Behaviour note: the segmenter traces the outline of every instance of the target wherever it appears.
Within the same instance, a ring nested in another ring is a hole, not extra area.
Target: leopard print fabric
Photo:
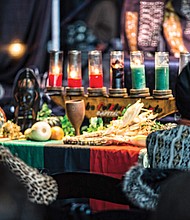
[[[156,131],[148,135],[147,140],[147,150],[149,162],[151,168],[159,168],[163,169],[172,168],[184,170],[190,170],[190,126],[183,125],[179,125],[169,130]]]
[[[12,155],[10,151],[2,146],[0,146],[0,161],[8,167],[9,167],[10,171],[15,174],[21,183],[26,187],[28,195],[29,200],[32,202],[39,204],[43,204],[48,205],[54,201],[55,201],[58,193],[58,187],[56,181],[51,177],[45,174],[40,174],[38,170],[27,165],[20,159],[17,157]]]

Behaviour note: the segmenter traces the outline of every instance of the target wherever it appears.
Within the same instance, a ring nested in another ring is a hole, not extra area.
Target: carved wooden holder
[[[120,97],[100,96],[92,96],[84,95],[82,96],[77,96],[77,99],[84,100],[85,106],[85,115],[87,118],[96,117],[117,117],[121,115],[123,109],[129,104],[134,104],[138,99],[139,101],[139,97],[128,97],[130,96]],[[153,113],[158,113],[158,117],[156,118],[160,119],[164,117],[173,113],[177,112],[176,104],[175,103],[175,99],[173,96],[166,99],[167,98],[161,99],[156,99],[151,96],[147,96],[149,97],[144,97],[140,98],[144,104],[144,108],[151,109],[155,112]],[[57,105],[62,106],[65,110],[65,103],[67,100],[71,100],[76,99],[76,96],[69,96],[60,92],[61,93],[55,92],[57,93],[53,92],[47,90],[48,94],[51,98]]]

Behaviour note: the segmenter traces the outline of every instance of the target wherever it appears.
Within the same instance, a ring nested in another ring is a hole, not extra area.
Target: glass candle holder
[[[183,69],[188,63],[189,61],[190,63],[190,53],[186,52],[188,53],[180,53],[179,64],[179,69],[178,74],[180,74]]]
[[[155,55],[155,90],[169,90],[169,53],[167,52],[156,52]]]
[[[142,51],[134,51],[130,52],[130,64],[132,79],[132,88],[135,89],[142,89],[146,88],[145,70],[144,61],[144,55]]]
[[[49,70],[48,81],[48,86],[53,87],[62,87],[62,75],[63,57],[63,51],[51,51],[50,54]]]
[[[124,88],[124,52],[122,51],[111,51],[110,56],[110,84],[111,88],[115,89],[119,89]]]
[[[103,86],[103,81],[102,64],[102,55],[101,51],[93,50],[95,51],[90,51],[88,55],[88,62],[89,80],[89,87],[92,88],[102,88]]]
[[[68,87],[74,88],[78,88],[82,86],[82,82],[81,69],[81,51],[73,50],[68,52],[68,64],[67,68],[68,82]]]

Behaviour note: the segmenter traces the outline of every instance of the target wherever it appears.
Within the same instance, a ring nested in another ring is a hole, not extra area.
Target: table
[[[65,145],[60,141],[52,141],[40,142],[21,140],[17,140],[1,141],[0,139],[0,144],[6,147],[8,147],[13,154],[16,155],[24,161],[29,165],[44,171],[51,175],[56,173],[74,171],[81,171],[92,172],[112,176],[117,178],[121,178],[126,171],[132,166],[136,164],[139,159],[144,153],[143,149],[133,146],[129,145],[123,146],[99,146]],[[121,208],[124,206],[114,205],[104,202],[98,202],[91,200],[91,207],[95,210],[99,210],[111,208]]]
[[[25,140],[0,140],[0,144],[6,147],[8,147],[13,154],[16,155],[24,161],[29,165],[36,168],[41,170],[44,169],[51,175],[57,173],[63,172],[78,171],[83,171],[99,173],[112,176],[119,178],[133,165],[138,161],[141,148],[129,145],[123,146],[101,146],[69,145],[65,145],[60,141],[52,141],[40,142]]]

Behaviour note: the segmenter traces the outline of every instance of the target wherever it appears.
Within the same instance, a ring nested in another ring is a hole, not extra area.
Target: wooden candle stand
[[[50,97],[51,97],[52,101],[56,103],[57,105],[62,106],[65,110],[65,102],[68,100],[73,100],[77,98],[79,101],[79,99],[84,100],[85,106],[85,115],[87,118],[96,117],[117,117],[121,115],[122,111],[126,106],[130,104],[134,104],[138,99],[139,101],[139,97],[129,97],[131,96],[120,97],[100,96],[89,96],[85,94],[85,95],[76,96],[72,95],[67,95],[63,92],[64,90],[48,89],[47,87],[47,92]],[[157,99],[151,96],[147,96],[149,97],[144,97],[140,98],[143,103],[144,103],[144,108],[151,109],[155,112],[153,113],[158,113],[158,117],[156,118],[160,119],[173,113],[177,112],[176,104],[175,103],[175,99],[173,96],[168,98],[161,99]]]

